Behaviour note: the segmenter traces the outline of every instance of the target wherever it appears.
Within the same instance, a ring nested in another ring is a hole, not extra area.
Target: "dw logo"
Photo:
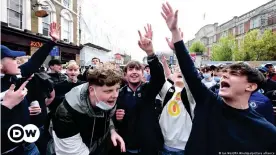
[[[18,124],[13,124],[8,130],[8,137],[11,141],[15,143],[19,143],[23,141],[24,140],[25,142],[32,143],[38,140],[39,136],[40,136],[40,132],[37,126],[33,125],[34,124],[29,124],[24,127],[22,125]]]

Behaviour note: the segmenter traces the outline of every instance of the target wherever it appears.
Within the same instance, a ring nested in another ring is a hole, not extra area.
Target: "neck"
[[[141,81],[140,83],[136,85],[129,83],[128,84],[128,85],[132,90],[133,91],[135,92],[141,84]]]
[[[241,96],[235,96],[235,98],[231,99],[227,98],[223,98],[223,99],[227,105],[228,105],[236,109],[239,109],[244,110],[249,108],[248,101],[249,101],[249,97],[251,96],[245,95]]]

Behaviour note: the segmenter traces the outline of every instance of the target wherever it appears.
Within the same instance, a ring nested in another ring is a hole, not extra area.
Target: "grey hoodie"
[[[102,113],[95,113],[92,107],[92,105],[89,98],[89,83],[85,83],[83,84],[73,88],[66,94],[65,93],[65,98],[69,105],[75,110],[83,114],[87,114],[90,117],[97,117],[102,116]],[[110,117],[112,117],[114,115],[116,108],[115,106],[110,113]],[[110,130],[113,129],[114,129],[114,124],[111,118],[110,123]]]

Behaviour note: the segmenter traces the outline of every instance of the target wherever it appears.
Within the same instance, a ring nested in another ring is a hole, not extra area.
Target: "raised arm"
[[[168,27],[170,30],[172,34],[172,38],[174,45],[175,51],[179,64],[182,73],[185,79],[194,98],[197,104],[200,104],[205,102],[210,96],[214,96],[214,94],[210,91],[208,89],[205,85],[201,83],[201,81],[198,77],[198,73],[190,56],[188,53],[188,51],[185,46],[180,32],[177,25],[178,15],[178,10],[174,12],[171,6],[167,3],[162,6],[163,13],[161,13],[166,22]]]
[[[21,73],[23,77],[28,77],[30,76],[38,70],[41,66],[49,54],[50,52],[56,44],[55,42],[59,40],[59,31],[60,31],[56,24],[57,23],[51,23],[50,28],[50,34],[51,38],[53,39],[45,44],[35,52],[29,60],[29,61],[19,67],[21,69]]]
[[[154,95],[155,98],[159,92],[162,88],[163,84],[165,83],[165,79],[164,70],[162,65],[157,57],[154,52],[152,42],[152,29],[150,23],[149,25],[148,23],[147,28],[145,28],[146,33],[143,38],[140,31],[138,31],[140,38],[140,39],[138,42],[138,44],[141,49],[145,51],[148,56],[148,62],[151,72],[151,78],[149,84],[149,90],[150,94]]]

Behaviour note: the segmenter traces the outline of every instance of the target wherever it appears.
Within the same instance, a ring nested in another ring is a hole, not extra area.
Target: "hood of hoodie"
[[[96,114],[93,109],[89,98],[89,88],[88,90],[89,84],[87,83],[85,83],[83,84],[73,88],[69,92],[65,94],[65,98],[69,105],[75,110],[83,114],[86,114],[91,117],[96,117],[100,115],[102,115],[102,113],[100,114]]]

